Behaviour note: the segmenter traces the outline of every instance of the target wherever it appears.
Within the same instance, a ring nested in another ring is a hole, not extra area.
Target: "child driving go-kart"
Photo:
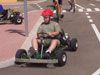
[[[57,39],[57,38],[61,32],[61,29],[59,25],[57,24],[59,23],[52,22],[50,18],[52,15],[53,17],[53,12],[49,9],[45,9],[42,13],[43,19],[44,17],[44,21],[39,28],[37,32],[37,34],[33,39],[33,44],[32,45],[35,52],[34,54],[38,53],[39,48],[39,44],[41,44],[41,37],[43,34],[47,34],[45,35],[49,36],[45,38],[44,43],[45,46],[48,46],[48,49],[45,51],[44,58],[49,58],[51,53],[60,43],[59,39]]]
[[[37,34],[33,37],[32,42],[32,47],[29,48],[29,50],[22,49],[18,49],[18,51],[16,53],[15,58],[15,62],[16,64],[31,63],[39,63],[54,64],[58,64],[60,66],[64,66],[66,64],[67,58],[66,50],[68,49],[72,51],[76,51],[78,46],[77,44],[77,40],[76,38],[70,39],[71,38],[67,35],[65,35],[64,30],[63,32],[59,24],[58,26],[58,23],[54,22],[52,22],[50,17],[53,16],[53,12],[49,9],[44,9],[46,10],[43,10],[42,14],[44,21],[40,26],[37,31]]]

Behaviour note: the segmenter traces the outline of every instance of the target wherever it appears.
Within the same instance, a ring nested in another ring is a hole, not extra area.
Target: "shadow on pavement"
[[[22,64],[22,65],[14,65],[15,67],[21,67],[21,68],[42,68],[42,69],[54,69],[58,67],[62,67],[56,64],[52,65],[50,64],[49,66],[48,64],[44,64],[42,63],[41,65],[40,63],[27,63],[27,64]],[[62,66],[63,67],[63,66]]]
[[[4,25],[13,24],[11,23],[2,23],[4,22],[1,23],[0,21],[0,25]]]
[[[24,36],[25,36],[25,32],[21,30],[12,29],[9,29],[5,31],[11,33],[16,33],[21,35]]]

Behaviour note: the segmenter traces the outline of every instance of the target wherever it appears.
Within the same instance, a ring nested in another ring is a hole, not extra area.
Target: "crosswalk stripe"
[[[86,12],[91,12],[93,10],[89,8],[85,9],[88,11]]]
[[[100,0],[96,0],[96,1],[100,1]]]
[[[100,11],[100,9],[99,8],[95,8],[94,7],[95,11]]]
[[[91,3],[91,4],[89,5],[94,6],[96,5]]]
[[[66,13],[66,10],[62,10],[62,13]],[[53,13],[56,13],[56,10],[54,10]]]
[[[84,9],[78,9],[78,12],[94,12],[95,11],[100,12],[100,8],[96,8],[92,9],[91,8],[88,8]]]
[[[83,12],[83,9],[78,9],[79,12]]]
[[[67,11],[65,10],[61,11],[64,13]]]
[[[100,12],[100,8],[96,8],[92,9],[91,8],[88,8],[84,9],[77,9],[78,12],[94,12],[95,11]],[[68,11],[64,10],[63,9],[62,13],[66,13]],[[54,10],[53,13],[56,13],[56,10]]]

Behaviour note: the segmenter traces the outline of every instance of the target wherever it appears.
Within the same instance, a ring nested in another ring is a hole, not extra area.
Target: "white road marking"
[[[91,19],[89,19],[89,22],[92,23],[94,21]]]
[[[83,9],[78,9],[79,12],[83,12]]]
[[[86,13],[86,15],[89,15],[89,13]]]
[[[87,16],[88,19],[92,18],[90,17],[92,16]]]
[[[66,10],[62,10],[62,13],[66,13]],[[56,10],[54,10],[53,13],[56,13]]]
[[[100,11],[100,9],[99,8],[95,8],[94,7],[95,11]]]
[[[92,27],[100,43],[100,33],[95,24],[91,24]],[[99,69],[99,73],[100,75],[100,71]]]
[[[82,9],[86,9],[85,8],[77,4],[75,4],[76,6]]]
[[[36,3],[36,6],[40,8],[41,9],[43,9],[40,5]]]
[[[78,9],[78,12],[85,12],[83,11],[88,12],[100,12],[100,8],[95,8],[92,10],[91,8],[87,8],[85,9]]]
[[[91,3],[91,4],[89,5],[94,6],[96,5]]]
[[[66,10],[61,11],[64,13],[66,13]]]
[[[91,12],[93,10],[89,8],[85,9],[88,11],[86,12]]]
[[[96,1],[100,1],[100,0],[96,0]]]
[[[97,71],[92,74],[93,75],[100,75],[100,67]]]

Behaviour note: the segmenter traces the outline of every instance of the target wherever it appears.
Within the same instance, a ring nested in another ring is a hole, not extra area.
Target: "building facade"
[[[0,0],[0,3],[13,3],[17,2],[17,0]]]

